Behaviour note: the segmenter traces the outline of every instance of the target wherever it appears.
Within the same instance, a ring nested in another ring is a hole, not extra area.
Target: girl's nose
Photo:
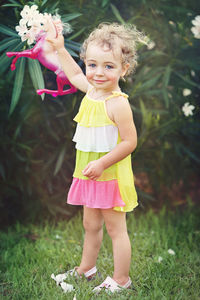
[[[103,71],[102,67],[98,66],[100,67],[97,67],[96,71],[96,75],[103,75]]]

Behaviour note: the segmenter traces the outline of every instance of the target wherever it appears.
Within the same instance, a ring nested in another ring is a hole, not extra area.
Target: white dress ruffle
[[[77,124],[75,135],[74,134],[73,140],[76,144],[76,149],[86,152],[108,152],[112,150],[112,149],[116,147],[118,139],[118,129],[117,127],[113,125],[109,125],[98,127],[87,127],[81,126]]]

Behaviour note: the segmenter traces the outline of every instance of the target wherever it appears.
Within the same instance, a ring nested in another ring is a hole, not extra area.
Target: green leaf
[[[72,55],[74,57],[79,57],[79,55],[71,49],[70,49],[66,46],[67,49],[71,56]]]
[[[102,6],[103,9],[108,3],[108,0],[103,0],[102,3],[101,7]]]
[[[33,85],[36,90],[39,89],[44,89],[44,80],[40,64],[38,61],[39,60],[28,59],[28,66],[29,72]],[[41,97],[43,101],[45,96],[43,93],[41,96]]]
[[[68,40],[66,43],[66,47],[68,47],[68,48],[79,52],[80,50],[80,45],[79,44],[77,45],[72,44],[71,41]]]
[[[83,28],[74,34],[69,37],[68,40],[72,40],[76,38],[82,34],[85,30],[85,27],[83,27]]]
[[[42,6],[44,6],[48,0],[43,0],[42,2]]]
[[[7,53],[3,53],[0,57],[0,74],[2,74],[4,72],[11,62],[11,59],[15,58],[14,57],[12,58],[7,57],[6,54]],[[18,45],[15,45],[17,46],[13,48],[13,46],[8,48],[7,51],[10,52],[8,51],[13,51],[13,52],[21,50],[21,48],[24,43],[23,42],[19,42],[21,43],[18,43]]]
[[[164,71],[163,82],[163,86],[166,88],[168,86],[170,79],[171,72],[172,70],[169,64],[166,68],[165,73]]]
[[[200,163],[200,161],[199,157],[198,157],[191,151],[186,147],[183,145],[181,145],[181,147],[185,153],[189,155],[189,157],[196,161],[196,162]]]
[[[51,6],[51,12],[53,12],[55,10],[59,3],[59,1],[58,1],[54,3],[55,4]]]
[[[200,90],[200,85],[197,84],[188,78],[185,77],[179,73],[175,71],[173,72],[180,78],[187,83],[191,85],[199,88]]]
[[[26,144],[21,143],[17,143],[17,147],[18,146],[23,149],[28,151],[32,151],[32,148],[30,147]]]
[[[17,37],[15,36],[19,37],[17,33],[13,30],[10,28],[6,26],[1,24],[0,27],[0,32],[7,35],[12,36],[14,36]]]
[[[62,22],[67,22],[72,20],[82,15],[81,13],[73,13],[69,14],[63,15],[62,16],[61,20],[62,18]]]
[[[121,24],[125,24],[126,23],[122,17],[121,16],[117,8],[112,4],[110,4],[111,8],[113,13],[117,19]]]
[[[3,50],[8,48],[8,47],[17,44],[15,43],[19,43],[19,39],[14,38],[16,39],[11,38],[9,41],[5,41],[0,47],[0,51],[4,51]]]
[[[25,59],[23,56],[20,60],[18,65],[16,74],[14,84],[12,95],[11,103],[9,113],[9,117],[12,114],[19,100],[23,83],[24,75],[25,63]]]
[[[16,3],[17,4],[5,4],[1,6],[3,7],[24,7],[20,4]]]
[[[140,85],[139,90],[142,91],[145,89],[148,89],[155,85],[160,78],[162,74],[158,74],[151,79],[150,80],[146,80],[143,84]]]
[[[162,92],[165,103],[166,108],[170,107],[169,106],[169,98],[168,93],[166,89],[163,89]]]
[[[5,170],[3,165],[1,163],[0,166],[0,174],[5,181],[5,176],[6,178],[5,174]]]
[[[54,174],[54,176],[58,173],[61,167],[64,160],[66,149],[66,145],[64,145],[61,150],[59,156],[57,160],[55,169]]]
[[[20,1],[10,0],[8,1],[11,2],[13,4],[18,4],[19,2]],[[23,4],[20,5],[23,6]]]

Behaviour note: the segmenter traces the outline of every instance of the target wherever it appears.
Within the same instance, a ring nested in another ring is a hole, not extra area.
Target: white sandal
[[[93,291],[98,293],[99,292],[103,289],[105,289],[105,291],[109,291],[112,292],[112,293],[121,291],[123,289],[127,289],[131,287],[132,282],[130,278],[130,276],[126,284],[122,286],[120,285],[114,280],[110,277],[108,276],[103,282],[103,283],[93,289]]]
[[[83,274],[88,281],[92,279],[95,275],[97,271],[96,265],[95,267],[94,267],[86,272],[80,275],[78,274],[77,269],[79,267],[76,267],[62,274],[59,274],[55,276],[53,273],[51,276],[51,278],[55,280],[57,284],[58,285],[59,285],[66,279],[73,276],[78,278],[78,277],[80,278]]]

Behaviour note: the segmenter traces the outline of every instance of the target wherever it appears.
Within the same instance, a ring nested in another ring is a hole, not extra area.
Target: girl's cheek
[[[86,77],[88,80],[92,79],[93,75],[93,72],[87,71],[86,69]]]
[[[107,79],[108,77],[109,81],[114,82],[119,79],[118,78],[116,75],[113,75],[109,74],[108,76],[107,74]]]

